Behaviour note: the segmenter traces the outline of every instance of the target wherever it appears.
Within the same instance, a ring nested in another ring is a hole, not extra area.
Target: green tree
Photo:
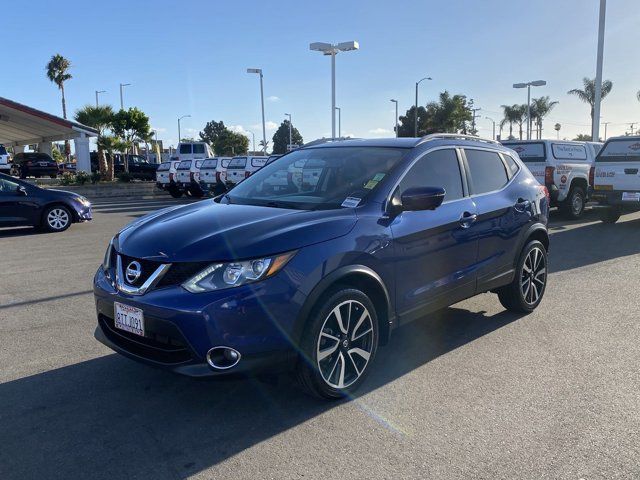
[[[521,105],[515,104],[510,106],[506,105],[502,105],[504,119],[500,122],[500,127],[503,128],[508,122],[509,126],[509,138],[513,139],[513,125],[516,124],[519,126],[519,137],[522,141],[523,133],[523,126],[526,120],[527,105]]]
[[[201,140],[210,144],[216,155],[222,156],[237,155],[248,151],[249,141],[247,137],[241,134],[232,131],[227,128],[222,121],[217,122],[213,120],[208,122],[199,134]]]
[[[72,76],[69,72],[71,65],[70,61],[58,54],[52,56],[46,67],[46,75],[51,82],[55,83],[61,92],[62,102],[63,118],[67,119],[65,92],[64,87],[64,83],[72,78]]]
[[[85,125],[95,128],[98,132],[98,139],[97,146],[99,162],[99,170],[101,175],[109,180],[113,178],[107,178],[108,170],[113,171],[113,168],[109,169],[104,149],[101,148],[100,138],[104,136],[106,131],[112,124],[114,117],[114,112],[111,106],[106,105],[102,106],[96,106],[88,105],[76,111],[74,117],[76,121]]]
[[[285,119],[281,124],[273,136],[272,140],[273,144],[272,154],[283,154],[287,152],[287,146],[289,143],[289,120]],[[292,126],[291,131],[291,145],[303,145],[303,138],[297,129]]]
[[[577,141],[591,141],[592,137],[592,135],[588,134],[579,134],[572,140]]]
[[[466,133],[468,129],[467,122],[472,121],[472,114],[469,108],[466,96],[458,94],[451,96],[447,90],[439,94],[438,102],[431,102],[425,107],[419,106],[417,110],[418,126],[418,136],[422,136],[434,133]],[[400,124],[398,130],[400,137],[412,137],[414,134],[414,123],[416,116],[416,111],[415,107],[411,107],[404,116],[399,117]]]
[[[559,102],[557,101],[551,101],[549,96],[543,96],[543,97],[531,99],[531,118],[533,123],[536,127],[537,136],[538,140],[542,138],[542,130],[543,120]]]
[[[127,142],[120,138],[112,135],[104,135],[98,138],[98,149],[108,153],[109,160],[107,163],[107,169],[105,177],[106,180],[111,181],[114,179],[114,154],[116,151],[120,152],[124,151],[130,147],[131,143]],[[127,162],[125,162],[125,168],[127,168]]]
[[[576,96],[585,103],[590,104],[590,112],[592,127],[593,131],[595,101],[595,79],[590,79],[584,76],[583,81],[583,89],[573,89],[567,92],[568,94]],[[613,84],[610,80],[605,80],[602,82],[601,95],[601,101],[611,92]]]
[[[207,122],[204,128],[199,134],[201,141],[207,142],[210,145],[215,149],[215,145],[219,137],[224,131],[228,130],[222,121],[217,122],[214,120]]]
[[[136,142],[140,141],[147,142],[151,141],[152,137],[151,129],[148,116],[144,112],[134,107],[127,110],[120,110],[113,115],[113,119],[111,123],[111,129],[115,135],[119,137],[126,145],[128,150]],[[125,171],[128,172],[128,162],[124,162]]]

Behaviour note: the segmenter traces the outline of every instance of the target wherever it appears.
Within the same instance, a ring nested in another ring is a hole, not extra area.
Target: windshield
[[[541,142],[530,143],[532,142],[505,142],[504,146],[513,150],[517,153],[521,160],[526,163],[531,162],[544,162],[546,157],[545,152],[545,144]]]
[[[264,167],[236,186],[225,198],[231,203],[262,205],[286,208],[317,209],[339,208],[349,198],[348,205],[356,206],[365,199],[404,156],[408,150],[400,148],[363,147],[332,147],[298,150],[287,155]]]
[[[622,139],[608,140],[600,151],[596,159],[597,162],[623,162],[640,161],[640,141],[639,137],[634,139]]]

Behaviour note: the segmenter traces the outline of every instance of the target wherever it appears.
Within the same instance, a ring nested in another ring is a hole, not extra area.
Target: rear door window
[[[545,144],[542,142],[515,142],[511,143],[505,143],[504,146],[513,150],[517,153],[520,159],[526,163],[541,162],[545,162],[546,154]]]
[[[596,162],[640,162],[640,138],[633,139],[622,139],[608,140],[601,149],[596,159]]]
[[[464,196],[461,173],[457,155],[455,150],[451,149],[445,149],[441,150],[437,150],[427,154],[416,162],[401,180],[398,192],[399,196],[408,189],[415,187],[442,187],[445,191],[445,202],[462,198]]]
[[[481,194],[498,190],[505,186],[509,180],[504,164],[498,153],[489,151],[470,149],[465,149],[465,153],[473,187],[473,194]]]

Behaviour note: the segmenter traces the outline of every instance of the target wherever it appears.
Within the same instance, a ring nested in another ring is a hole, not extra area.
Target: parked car
[[[58,166],[51,156],[45,153],[33,152],[20,152],[14,156],[11,169],[11,174],[25,180],[29,175],[38,178],[44,176],[48,176],[52,178],[56,178],[58,174]]]
[[[400,325],[482,292],[494,291],[505,308],[522,313],[532,312],[542,300],[547,282],[547,265],[549,196],[513,151],[493,141],[458,135],[433,135],[420,139],[337,140],[298,149],[262,169],[217,199],[157,211],[133,222],[113,237],[93,281],[98,323],[95,338],[116,351],[135,360],[193,377],[294,370],[304,389],[326,399],[351,394],[371,371],[378,346],[386,344],[392,331]],[[306,161],[324,162],[319,180],[313,189],[263,194],[266,179],[298,162],[304,172]]]
[[[200,170],[203,160],[182,160],[177,167],[177,178],[178,186],[181,190],[189,195],[199,198],[205,194],[200,184]]]
[[[596,156],[603,143],[550,140],[532,140],[530,141],[504,141],[503,145],[516,151],[525,164],[541,184],[548,187],[551,197],[552,206],[558,206],[567,218],[576,219],[581,217],[589,197],[589,172],[594,163]]]
[[[640,136],[625,136],[609,138],[596,158],[595,164],[592,168],[590,176],[593,187],[593,199],[598,202],[600,218],[604,223],[615,223],[623,213],[640,211]]]
[[[11,158],[9,154],[4,145],[0,144],[0,173],[10,174],[11,169]]]
[[[210,191],[217,195],[223,193],[227,189],[225,184],[227,167],[232,157],[215,157],[206,159],[202,162],[200,170],[200,184],[202,191],[206,192]]]
[[[226,177],[226,183],[231,186],[235,185],[263,167],[266,164],[268,157],[264,156],[237,156],[232,158],[227,168]]]
[[[91,204],[86,198],[76,193],[52,189],[45,189],[5,174],[0,174],[0,227],[29,226],[35,226],[47,231],[56,232],[64,231],[73,223],[88,221],[92,219]]]
[[[210,146],[205,142],[180,142],[175,152],[171,155],[170,159],[179,161],[190,160],[202,160],[206,158],[210,158],[214,156],[214,154]]]
[[[147,161],[145,157],[133,154],[114,153],[114,174],[118,175],[125,172],[125,157],[128,161],[129,174],[132,178],[140,180],[156,180],[156,171],[158,167],[158,164],[153,164]],[[99,167],[98,152],[90,152],[91,170],[94,172],[99,171]],[[107,152],[106,157],[109,161],[111,157]]]
[[[159,165],[156,171],[156,184],[158,188],[167,191],[175,198],[180,198],[183,194],[183,190],[178,186],[177,177],[177,167],[180,162],[178,161],[167,161],[169,162],[164,162]]]

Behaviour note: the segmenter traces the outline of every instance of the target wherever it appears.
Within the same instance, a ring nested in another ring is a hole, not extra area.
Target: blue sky
[[[562,123],[562,138],[589,132],[589,108],[565,92],[581,85],[581,77],[594,75],[599,0],[563,0],[333,1],[314,2],[302,1],[123,1],[93,2],[69,0],[65,2],[37,1],[8,1],[3,7],[2,56],[5,66],[0,95],[57,114],[61,114],[59,92],[45,77],[44,67],[51,55],[58,52],[71,60],[73,79],[67,83],[67,99],[70,112],[94,100],[94,90],[107,90],[100,100],[119,106],[118,83],[132,83],[125,91],[125,106],[136,106],[148,113],[162,140],[176,144],[178,115],[192,115],[183,121],[183,136],[196,136],[207,120],[221,120],[239,131],[254,131],[257,142],[261,137],[258,76],[245,73],[248,66],[264,69],[266,117],[270,128],[281,122],[285,112],[293,114],[293,122],[307,141],[330,134],[330,60],[307,47],[313,41],[336,42],[357,39],[361,50],[337,56],[337,105],[342,107],[342,133],[364,137],[393,135],[394,113],[391,98],[399,99],[401,114],[414,102],[414,81],[428,75],[434,79],[421,85],[420,104],[424,104],[445,89],[472,97],[483,115],[479,122],[480,134],[491,135],[491,125],[484,115],[500,120],[500,104],[525,103],[527,90],[513,90],[512,83],[543,78],[549,85],[533,90],[534,96],[547,95],[560,102],[546,122],[546,136],[554,136],[553,123]],[[640,122],[640,104],[634,96],[640,88],[640,11],[635,0],[608,0],[604,77],[613,80],[613,90],[603,103],[602,121],[609,121],[608,134],[623,134],[630,122]]]

